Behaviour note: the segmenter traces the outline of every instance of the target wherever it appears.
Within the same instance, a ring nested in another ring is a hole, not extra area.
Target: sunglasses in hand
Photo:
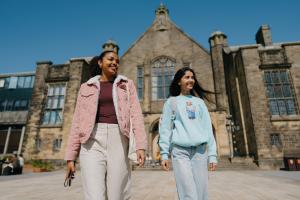
[[[70,187],[71,185],[72,179],[76,178],[75,177],[74,173],[71,171],[70,171],[64,182],[64,187]]]

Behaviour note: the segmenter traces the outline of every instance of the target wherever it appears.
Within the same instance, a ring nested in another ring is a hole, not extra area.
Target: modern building
[[[0,155],[3,155],[15,153],[21,153],[24,135],[25,132],[29,106],[31,98],[35,77],[35,73],[33,71],[28,73],[4,74],[0,75]]]

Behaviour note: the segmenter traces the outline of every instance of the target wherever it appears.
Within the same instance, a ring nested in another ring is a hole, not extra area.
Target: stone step
[[[239,157],[238,158],[234,158],[230,159],[226,158],[219,158],[218,167],[219,170],[258,170],[259,168],[253,161],[251,158],[247,158]]]

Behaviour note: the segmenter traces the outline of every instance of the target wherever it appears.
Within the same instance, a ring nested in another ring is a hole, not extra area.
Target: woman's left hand
[[[137,155],[137,160],[139,164],[139,168],[140,167],[144,166],[145,158],[145,150],[144,149],[140,149],[136,151]]]
[[[209,171],[215,171],[217,167],[217,163],[209,163]]]

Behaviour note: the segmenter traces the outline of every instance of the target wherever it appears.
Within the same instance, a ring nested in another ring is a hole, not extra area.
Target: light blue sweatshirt
[[[159,124],[159,135],[160,133],[159,143],[162,160],[167,160],[170,152],[169,150],[172,143],[174,144],[185,147],[197,146],[201,144],[206,143],[208,148],[208,155],[209,163],[217,163],[216,155],[216,145],[212,129],[212,125],[209,113],[207,108],[203,100],[197,97],[190,95],[186,96],[178,95],[180,96],[170,98],[166,101],[164,105],[162,117]],[[175,111],[174,128],[171,127],[172,123],[172,112],[174,105],[174,100],[176,101],[175,106]]]

